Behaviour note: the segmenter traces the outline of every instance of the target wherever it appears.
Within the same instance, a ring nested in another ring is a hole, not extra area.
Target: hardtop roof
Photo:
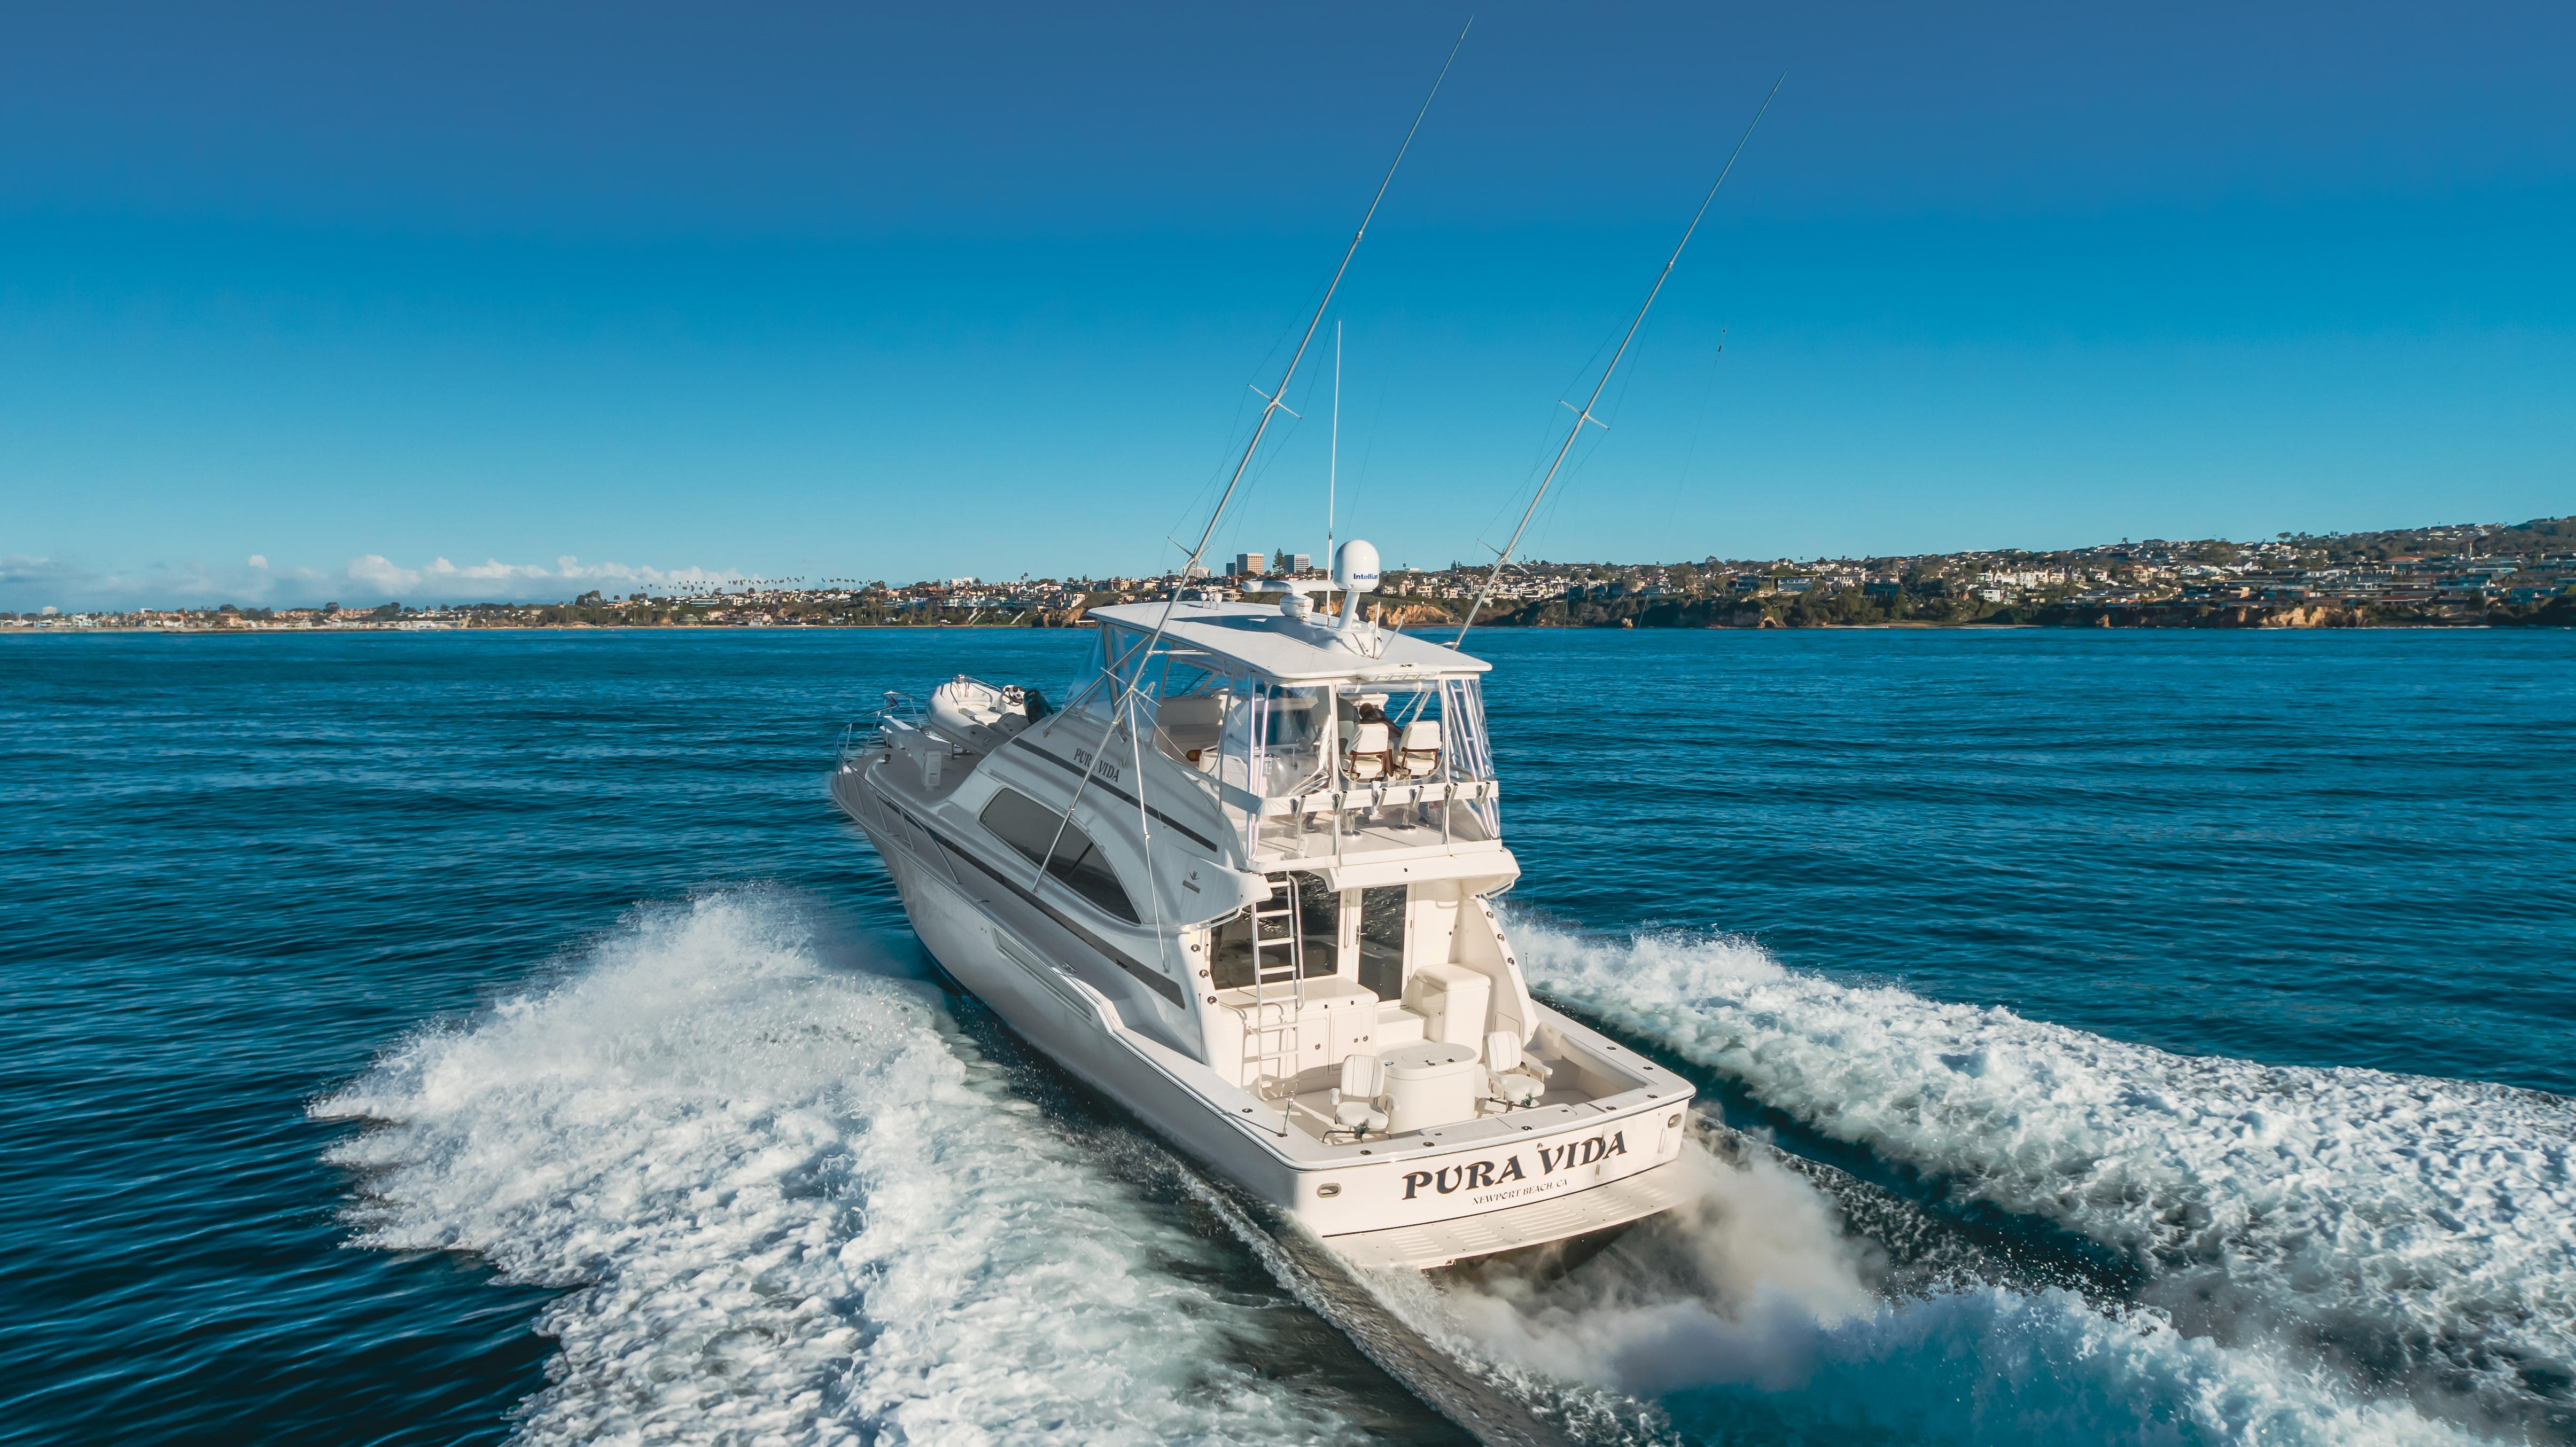
[[[1391,629],[1376,628],[1370,637],[1376,656],[1347,647],[1320,615],[1310,622],[1292,619],[1275,606],[1185,600],[1173,605],[1165,641],[1220,657],[1253,674],[1281,682],[1318,683],[1347,679],[1373,681],[1445,676],[1469,676],[1489,671],[1488,662],[1438,644]],[[1150,635],[1167,605],[1156,601],[1097,608],[1086,616]]]

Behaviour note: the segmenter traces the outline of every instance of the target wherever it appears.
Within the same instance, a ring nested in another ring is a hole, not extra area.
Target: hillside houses
[[[2260,622],[2280,617],[2355,623],[2518,621],[2576,611],[2576,518],[2249,541],[2125,541],[2052,551],[1986,550],[1899,556],[1700,560],[1635,564],[1525,561],[1502,570],[1468,564],[1388,571],[1376,600],[1409,625],[1456,617],[1490,588],[1482,619],[1495,625],[1746,626],[1889,622]],[[1168,596],[1183,580],[1171,574],[995,580],[961,576],[905,583],[839,581],[828,585],[737,583],[610,598],[595,590],[563,603],[386,604],[284,608],[223,605],[114,611],[0,613],[0,630],[146,629],[169,632],[402,631],[505,627],[1070,626],[1094,606]],[[1232,593],[1268,571],[1320,579],[1307,555],[1238,555],[1231,580],[1193,575],[1188,584]]]

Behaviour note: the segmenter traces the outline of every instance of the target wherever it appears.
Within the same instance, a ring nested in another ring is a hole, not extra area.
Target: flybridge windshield
[[[1123,627],[1104,625],[1098,629],[1081,672],[1066,696],[1088,702],[1105,701],[1133,687],[1150,697],[1179,697],[1222,690],[1230,680],[1222,670],[1224,662],[1165,640],[1147,658],[1147,636]]]
[[[1248,849],[1260,838],[1262,818],[1298,814],[1333,797],[1402,798],[1416,826],[1448,839],[1498,839],[1499,817],[1490,787],[1494,775],[1477,677],[1469,676],[1358,677],[1310,682],[1285,682],[1257,676],[1235,661],[1168,638],[1149,646],[1148,634],[1104,623],[1093,645],[1089,665],[1068,693],[1068,712],[1093,715],[1105,724],[1126,698],[1143,743],[1189,771],[1245,828]]]

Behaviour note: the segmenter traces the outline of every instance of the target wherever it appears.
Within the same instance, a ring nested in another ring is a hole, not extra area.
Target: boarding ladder
[[[1253,904],[1251,956],[1253,982],[1247,1063],[1256,1067],[1254,1089],[1265,1096],[1292,1095],[1303,1052],[1300,1028],[1305,997],[1299,901],[1293,878],[1284,874],[1266,876],[1271,888],[1266,898]]]

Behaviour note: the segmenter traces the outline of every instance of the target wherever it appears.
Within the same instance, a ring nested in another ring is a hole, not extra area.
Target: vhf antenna
[[[1451,648],[1459,647],[1500,580],[1501,575],[1531,519],[1586,423],[1608,428],[1591,411],[1600,398],[1708,208],[1785,80],[1785,73],[1775,84],[1727,161],[1652,287],[1574,422],[1506,546],[1500,551],[1483,587],[1471,605]]]
[[[1333,551],[1337,494],[1338,424],[1342,377],[1342,352],[1343,322],[1337,317],[1334,348],[1334,376],[1328,461],[1327,545],[1323,553],[1328,571],[1333,568]]]
[[[1138,664],[1122,684],[1072,798],[1059,821],[1057,833],[1036,867],[1042,875],[1092,778],[1091,763],[1097,760],[1146,675],[1143,665],[1166,632],[1182,590],[1188,586],[1276,411],[1284,410],[1283,399],[1352,260],[1472,24],[1472,17],[1459,35],[1396,153],[1286,366],[1277,388],[1263,395],[1266,405],[1206,524],[1165,603],[1154,630],[1141,649],[1129,654]],[[1110,679],[1116,678],[1121,661],[1104,657]],[[1138,772],[1140,810],[1143,779]]]

